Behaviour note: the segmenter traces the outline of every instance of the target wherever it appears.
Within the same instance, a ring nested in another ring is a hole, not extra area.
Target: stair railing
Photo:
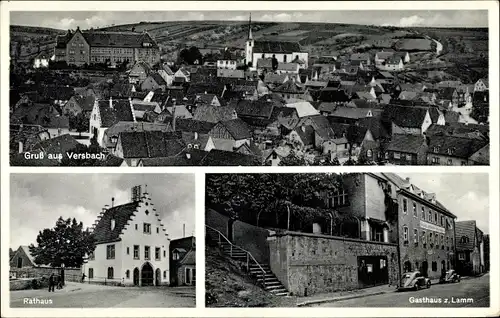
[[[250,270],[250,261],[252,261],[257,265],[259,269],[262,273],[262,281],[265,289],[266,285],[266,281],[265,278],[266,272],[262,267],[260,264],[253,256],[250,252],[238,246],[233,244],[226,236],[216,229],[211,227],[207,225],[205,225],[206,229],[209,230],[213,231],[218,234],[218,239],[219,247],[223,241],[229,244],[230,246],[230,254],[232,258],[233,247],[246,253],[246,257],[247,269]]]

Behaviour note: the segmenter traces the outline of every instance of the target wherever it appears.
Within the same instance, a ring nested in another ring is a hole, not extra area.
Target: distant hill
[[[28,26],[12,25],[11,24],[10,29],[11,34],[18,35],[28,35],[43,36],[52,35],[63,34],[68,31],[58,29],[42,27]]]

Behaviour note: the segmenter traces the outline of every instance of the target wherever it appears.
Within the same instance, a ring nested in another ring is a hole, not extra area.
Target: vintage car
[[[455,270],[448,270],[446,273],[445,277],[441,277],[439,282],[442,283],[453,283],[460,282],[460,277],[456,272]]]
[[[400,284],[397,289],[400,290],[406,290],[411,289],[418,290],[422,288],[430,288],[431,284],[431,281],[427,278],[422,275],[419,271],[414,271],[412,272],[408,272],[403,274],[402,277]]]

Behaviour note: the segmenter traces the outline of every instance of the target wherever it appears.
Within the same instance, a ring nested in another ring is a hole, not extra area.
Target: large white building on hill
[[[88,262],[83,268],[86,279],[92,282],[105,282],[109,284],[116,284],[142,286],[157,286],[169,284],[169,240],[167,231],[151,199],[150,195],[146,192],[142,193],[140,185],[132,188],[131,202],[117,206],[105,206],[99,216],[93,228],[93,234],[96,240],[96,249],[89,255]]]

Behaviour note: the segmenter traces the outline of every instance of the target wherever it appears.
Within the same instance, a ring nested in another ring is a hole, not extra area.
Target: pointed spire
[[[251,23],[251,14],[250,12],[249,21],[249,27],[248,36],[248,40],[253,40],[252,32]]]

